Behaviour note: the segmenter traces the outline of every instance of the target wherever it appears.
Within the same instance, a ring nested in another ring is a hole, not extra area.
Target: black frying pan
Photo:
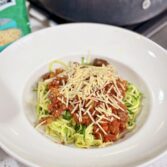
[[[111,24],[120,25],[129,25],[134,24],[145,21],[155,16],[164,11],[167,7],[167,0],[39,0],[49,11],[61,17],[70,21],[85,22],[95,22]]]

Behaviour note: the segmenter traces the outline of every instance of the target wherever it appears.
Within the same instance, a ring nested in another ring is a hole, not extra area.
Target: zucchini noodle
[[[54,72],[54,68],[55,70],[54,66],[55,64],[59,64],[66,68],[68,68],[68,67],[64,62],[57,60],[55,60],[51,62],[49,66],[49,70],[50,72]]]
[[[136,123],[136,119],[138,114],[140,110],[141,104],[142,95],[140,91],[138,89],[134,84],[128,83],[126,94],[124,100],[126,106],[128,111],[128,118],[127,129],[131,130],[132,129],[135,127]]]
[[[112,143],[112,141],[107,141],[109,142],[104,143],[101,137],[97,139],[93,134],[93,122],[88,125],[77,124],[71,113],[67,110],[63,110],[63,113],[58,118],[54,118],[50,113],[48,107],[51,103],[51,100],[49,98],[50,90],[48,87],[48,83],[50,83],[55,77],[53,78],[49,78],[45,80],[40,80],[37,85],[36,93],[37,97],[36,108],[36,112],[38,124],[37,127],[42,126],[44,126],[44,129],[45,133],[56,141],[65,144],[75,144],[77,147],[82,148],[87,148],[93,146],[104,146],[110,143]],[[142,94],[139,90],[135,85],[131,83],[127,83],[126,91],[124,96],[123,101],[124,104],[127,109],[127,113],[128,119],[126,123],[126,130],[131,130],[135,127],[136,123],[136,119],[141,107],[142,98]],[[53,67],[55,63],[61,64],[63,67],[67,69],[69,67],[64,62],[58,61],[57,60],[52,62],[49,66],[49,68],[50,72],[54,72],[54,67]],[[89,65],[90,64],[89,60],[85,60],[85,58],[82,58],[81,64]],[[51,121],[44,120],[48,118],[51,117]],[[122,134],[118,134],[117,138],[119,138],[120,137],[118,136]],[[119,117],[115,115],[115,118]],[[108,120],[110,121],[109,117]],[[104,112],[107,113],[107,111]]]
[[[85,130],[84,134],[77,133],[74,135],[75,139],[75,145],[78,147],[83,148],[87,148],[91,146],[98,146],[102,145],[103,141],[102,143],[102,140],[98,139],[100,140],[95,139],[93,135],[92,136],[93,126],[91,125],[89,125]]]
[[[50,136],[57,141],[59,141],[62,143],[66,144],[75,143],[76,146],[82,148],[87,148],[91,146],[98,146],[102,145],[102,140],[96,140],[92,134],[93,127],[90,125],[82,131],[80,131],[82,127],[80,129],[76,130],[74,125],[72,124],[72,120],[66,120],[62,118],[58,119],[59,120],[54,121],[47,125],[46,130],[46,134]]]
[[[52,137],[56,140],[60,140],[60,142],[67,144],[73,143],[74,142],[74,138],[75,130],[72,126],[71,123],[71,121],[63,119],[64,118],[61,118],[57,120],[52,122],[51,123],[47,125],[46,130],[46,134],[47,134]]]
[[[36,112],[38,119],[39,120],[44,117],[47,117],[48,115],[48,105],[50,102],[49,98],[48,100],[49,91],[47,89],[47,84],[44,82],[40,81],[38,82],[37,91],[37,99]]]
[[[92,146],[99,146],[103,144],[102,140],[96,140],[92,134],[92,129],[93,129],[92,125],[90,125],[86,128],[83,130],[82,128],[84,127],[80,126],[76,131],[74,124],[75,125],[74,121],[73,120],[68,118],[66,114],[66,119],[62,118],[60,118],[48,124],[47,125],[45,129],[46,134],[58,142],[60,142],[66,144],[75,143],[76,146],[82,148],[86,148]],[[37,92],[37,102],[36,111],[38,119],[39,120],[42,118],[48,117],[48,104],[50,103],[48,97],[49,91],[47,91],[47,84],[44,82],[40,81],[39,83],[38,81]]]

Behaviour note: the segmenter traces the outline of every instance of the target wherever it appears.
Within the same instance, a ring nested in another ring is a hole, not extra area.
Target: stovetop
[[[141,34],[149,38],[157,43],[163,47],[167,49],[167,10],[165,11],[156,17],[148,21],[135,25],[130,26],[126,26],[123,28],[129,29],[136,32]],[[31,18],[33,18],[36,23],[37,19],[38,21],[41,25],[41,29],[43,27],[48,27],[53,25],[57,25],[67,23],[69,23],[69,21],[63,19],[53,14],[48,11],[42,6],[38,0],[28,0],[32,3],[29,6],[29,11]],[[34,3],[35,2],[37,3]]]

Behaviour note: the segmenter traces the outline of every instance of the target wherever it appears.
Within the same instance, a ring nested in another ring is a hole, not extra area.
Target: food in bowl
[[[42,126],[46,134],[57,142],[64,144],[74,144],[78,147],[83,148],[87,148],[97,146],[101,147],[112,143],[118,140],[127,132],[135,128],[137,115],[140,111],[142,100],[142,94],[138,88],[132,83],[120,77],[115,70],[112,65],[105,60],[101,59],[95,59],[92,63],[82,58],[81,63],[75,62],[69,62],[69,64],[56,60],[51,63],[49,67],[49,72],[43,75],[38,82],[37,87],[35,92],[37,100],[36,104],[37,128]],[[55,63],[62,66],[59,68],[54,68]]]

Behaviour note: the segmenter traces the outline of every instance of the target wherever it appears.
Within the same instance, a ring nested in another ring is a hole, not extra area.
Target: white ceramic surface
[[[60,167],[79,167],[123,167],[127,167],[136,166],[147,162],[166,151],[167,147],[167,114],[166,110],[167,104],[167,81],[166,77],[167,57],[166,51],[157,45],[145,38],[141,36],[123,29],[117,28],[111,26],[95,24],[86,24],[75,24],[63,25],[52,28],[46,29],[30,35],[18,41],[9,47],[0,54],[0,142],[0,146],[13,156],[30,166],[51,167],[59,166]],[[137,85],[141,89],[144,94],[144,98],[142,111],[138,119],[136,130],[130,134],[124,139],[116,144],[105,148],[89,149],[79,149],[72,147],[56,144],[40,134],[32,127],[33,121],[32,111],[27,104],[29,97],[31,100],[31,88],[35,83],[37,77],[46,69],[48,62],[54,59],[61,59],[65,61],[72,60],[79,60],[81,57],[89,54],[93,57],[104,57],[111,61],[118,70],[121,75]]]

